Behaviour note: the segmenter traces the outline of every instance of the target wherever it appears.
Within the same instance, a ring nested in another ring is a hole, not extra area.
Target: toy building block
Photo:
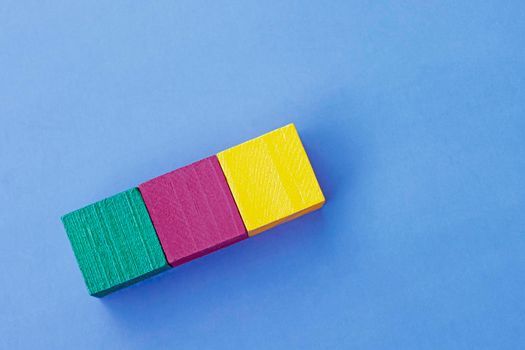
[[[170,265],[176,266],[199,257],[248,237],[243,223],[227,183],[216,156],[212,156],[156,178],[139,185],[140,190],[165,254]]]
[[[217,156],[240,212],[241,216],[250,236],[319,208],[324,204],[325,200],[310,163],[294,125],[290,124],[266,134],[221,152]]]
[[[62,220],[90,294],[99,297],[148,277],[169,267],[166,260],[139,190],[134,188],[88,206],[63,216]]]

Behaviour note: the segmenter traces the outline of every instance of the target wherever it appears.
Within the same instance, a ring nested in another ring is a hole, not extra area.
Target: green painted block
[[[156,233],[141,195],[136,187],[63,216],[62,220],[90,294],[99,297],[136,282],[169,268]]]

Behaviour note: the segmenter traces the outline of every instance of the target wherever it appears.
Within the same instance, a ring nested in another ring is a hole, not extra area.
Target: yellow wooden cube
[[[325,200],[306,153],[294,125],[290,124],[221,152],[217,154],[221,166],[223,170],[242,218],[250,236],[319,208],[324,204]]]

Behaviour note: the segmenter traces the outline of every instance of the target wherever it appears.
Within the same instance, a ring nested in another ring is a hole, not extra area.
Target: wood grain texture
[[[169,267],[166,260],[138,188],[134,188],[88,206],[63,216],[62,220],[90,294],[96,296],[102,296],[159,272]]]
[[[249,235],[252,236],[276,225],[319,208],[324,204],[325,200],[306,153],[294,125],[290,124],[266,134],[221,152],[217,155]]]
[[[141,184],[139,187],[170,266],[175,266],[199,257],[248,237],[247,233],[227,183],[216,156],[212,156]]]

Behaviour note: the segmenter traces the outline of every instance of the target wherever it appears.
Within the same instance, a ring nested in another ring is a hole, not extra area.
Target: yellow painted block
[[[217,155],[243,220],[250,236],[319,208],[324,204],[325,200],[306,153],[294,125],[290,124],[283,127],[219,153]]]

